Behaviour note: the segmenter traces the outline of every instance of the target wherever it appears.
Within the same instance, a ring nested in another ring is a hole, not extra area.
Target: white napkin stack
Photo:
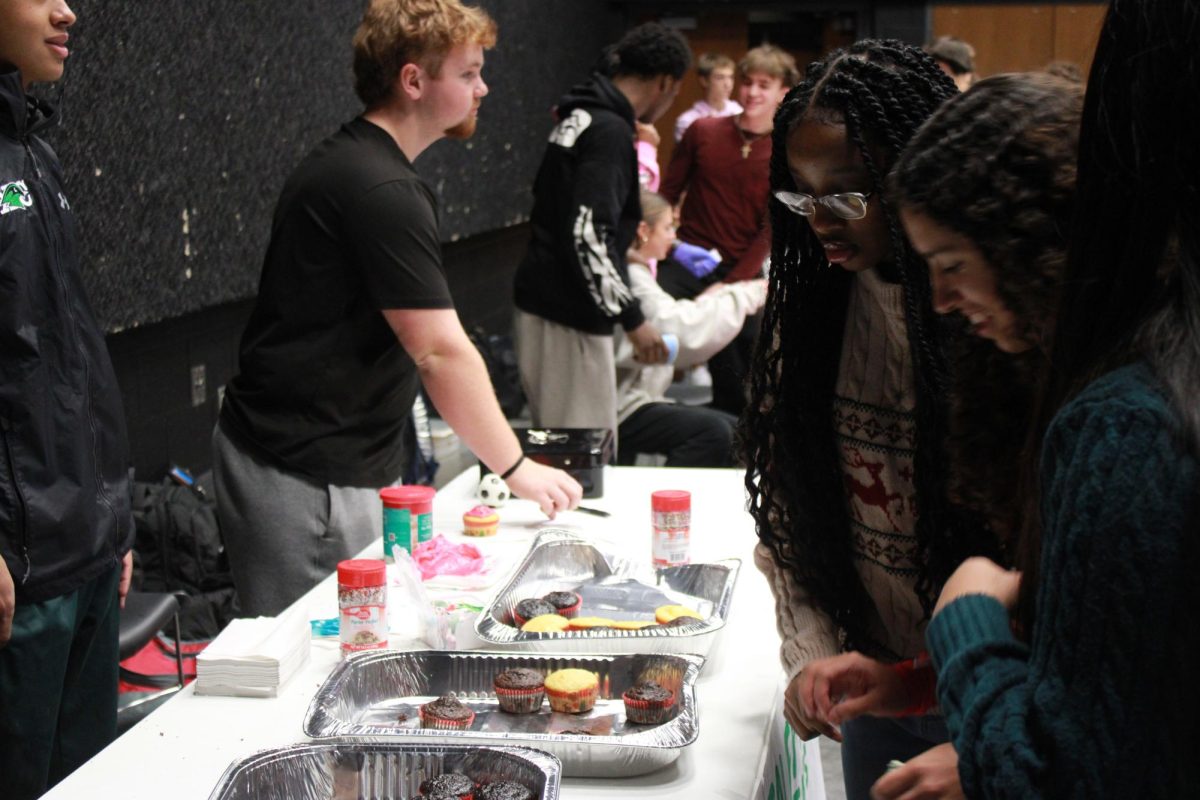
[[[247,697],[275,697],[278,689],[308,660],[310,649],[310,627],[305,615],[293,611],[280,616],[233,620],[197,657],[197,677],[195,683],[195,693],[199,695],[223,695]]]

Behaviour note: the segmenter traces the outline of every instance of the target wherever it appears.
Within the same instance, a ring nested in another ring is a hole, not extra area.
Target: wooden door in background
[[[1107,3],[1059,3],[935,3],[932,12],[932,36],[953,35],[970,43],[976,49],[976,68],[980,78],[1002,72],[1037,70],[1054,61],[1067,61],[1077,64],[1085,76],[1090,66],[1096,41]]]
[[[1099,35],[1108,7],[1108,3],[1068,4],[1059,3],[1055,9],[1055,59],[1070,62],[1079,66],[1085,79],[1090,70]]]

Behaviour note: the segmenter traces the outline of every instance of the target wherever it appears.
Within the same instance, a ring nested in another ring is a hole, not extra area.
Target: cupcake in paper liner
[[[477,800],[534,800],[534,794],[530,789],[516,782],[505,780],[501,780],[483,784],[477,794]]]
[[[569,619],[578,616],[582,606],[582,599],[580,595],[571,591],[555,591],[547,594],[542,599],[551,604],[555,609],[556,613]]]
[[[422,728],[443,730],[465,730],[469,728],[475,719],[475,712],[452,696],[445,695],[419,707],[420,722]]]
[[[599,682],[597,676],[588,670],[569,668],[550,673],[545,679],[545,691],[552,710],[561,713],[585,713],[591,711],[594,707],[599,695]]]
[[[659,724],[668,720],[673,712],[675,701],[675,693],[653,681],[644,681],[626,690],[622,696],[625,706],[627,721],[637,724]]]
[[[527,598],[517,602],[513,611],[513,617],[516,627],[521,627],[530,620],[540,616],[557,615],[557,611],[551,604],[540,598]]]
[[[463,533],[467,536],[477,537],[492,536],[498,532],[499,516],[491,507],[484,505],[479,505],[472,508],[463,514]]]
[[[460,773],[451,772],[441,774],[423,781],[420,786],[421,798],[427,798],[448,797],[457,800],[473,800],[475,792],[475,783],[467,776]]]
[[[512,668],[497,674],[493,681],[493,687],[501,710],[509,713],[522,714],[534,713],[540,709],[545,695],[544,680],[542,674],[536,670],[525,668]]]

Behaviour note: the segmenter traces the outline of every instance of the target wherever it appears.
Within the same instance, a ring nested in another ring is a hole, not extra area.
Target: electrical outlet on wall
[[[202,364],[191,366],[191,397],[193,407],[203,406],[207,399],[207,391],[206,366]]]

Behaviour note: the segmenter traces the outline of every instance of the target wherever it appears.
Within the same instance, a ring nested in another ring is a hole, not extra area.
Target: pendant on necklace
[[[752,145],[748,142],[744,142],[741,147],[741,155],[743,159],[748,159],[750,154]]]

